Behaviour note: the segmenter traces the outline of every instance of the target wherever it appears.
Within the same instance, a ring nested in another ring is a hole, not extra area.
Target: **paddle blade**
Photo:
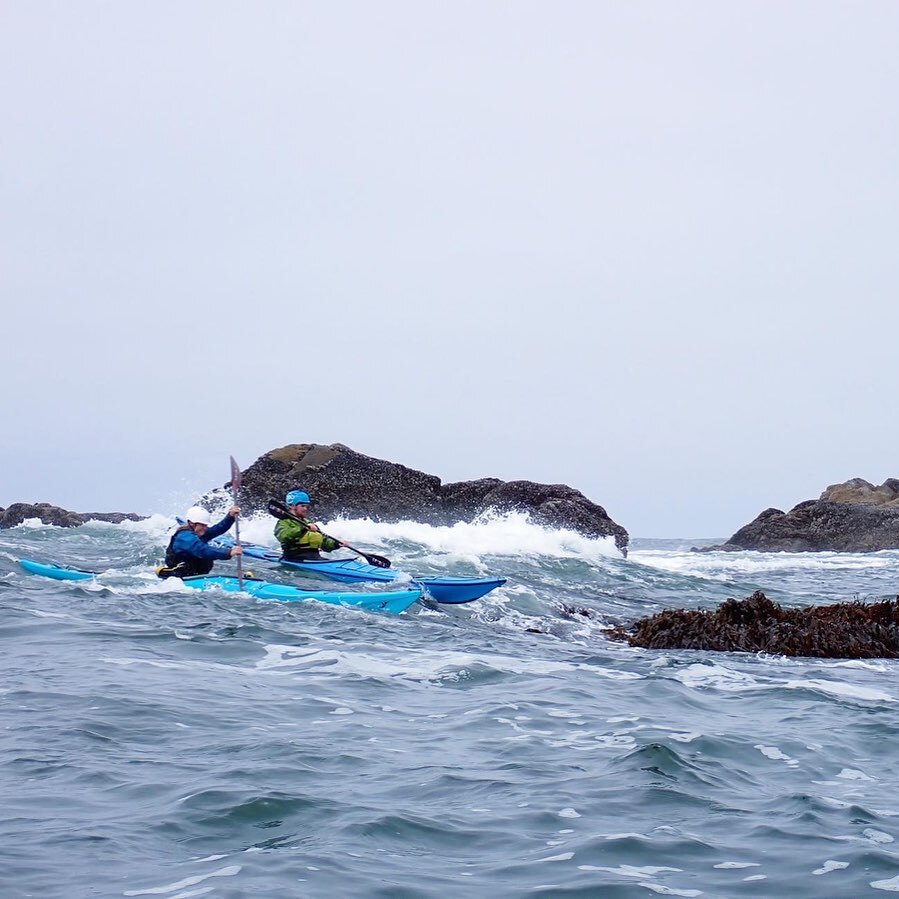
[[[267,508],[268,512],[275,517],[281,519],[297,519],[283,504],[276,500],[270,498]]]
[[[231,477],[231,488],[232,492],[236,497],[241,485],[241,472],[233,456],[230,457]]]
[[[391,568],[391,560],[382,556],[374,554],[364,553],[358,550],[354,550],[364,557],[371,565],[380,568]]]

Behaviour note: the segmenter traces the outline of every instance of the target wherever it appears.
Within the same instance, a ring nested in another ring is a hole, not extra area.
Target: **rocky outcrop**
[[[30,519],[39,519],[42,523],[63,527],[72,527],[79,526],[91,520],[119,523],[125,520],[137,521],[145,518],[134,513],[81,513],[70,511],[48,503],[15,503],[5,509],[0,509],[0,529],[15,527]]]
[[[758,590],[745,600],[728,599],[715,610],[666,610],[637,621],[630,626],[619,626],[608,632],[612,639],[622,640],[634,646],[652,649],[691,649],[721,651],[760,652],[782,655],[827,658],[899,658],[899,599],[868,604],[857,602],[785,610]]]
[[[349,517],[368,517],[377,521],[392,522],[408,519],[436,525],[450,525],[460,521],[469,521],[490,510],[528,512],[534,522],[552,527],[566,527],[590,537],[612,536],[620,550],[625,554],[629,538],[627,531],[608,516],[605,510],[569,486],[539,484],[528,481],[506,482],[493,478],[445,484],[437,477],[394,463],[360,454],[343,445],[293,444],[268,452],[242,473],[241,505],[247,511],[264,509],[269,498],[283,499],[287,491],[299,488],[307,491],[316,502],[315,516],[324,519],[342,515]]]
[[[766,509],[751,522],[740,529],[723,545],[699,548],[697,552],[755,550],[771,552],[778,551],[796,552],[825,551],[866,552],[899,548],[899,479],[889,479],[877,488],[863,479],[855,478],[844,483],[829,486],[818,499],[801,502],[788,512],[773,508]]]

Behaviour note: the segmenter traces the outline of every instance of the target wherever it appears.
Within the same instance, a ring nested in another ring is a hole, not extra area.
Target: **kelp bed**
[[[692,649],[722,651],[761,652],[791,656],[838,658],[899,658],[899,599],[868,603],[858,601],[830,605],[785,609],[761,592],[757,591],[743,600],[729,599],[713,610],[665,610],[626,625],[615,626],[607,633],[612,639],[621,640],[633,646],[654,649]]]

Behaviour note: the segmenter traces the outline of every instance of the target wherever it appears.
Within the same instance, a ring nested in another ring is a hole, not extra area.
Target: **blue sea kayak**
[[[398,614],[406,610],[423,596],[423,589],[416,586],[405,589],[390,591],[344,593],[336,592],[302,590],[292,585],[268,582],[254,578],[244,577],[243,582],[243,592],[261,600],[284,601],[317,601],[330,604]],[[18,563],[25,571],[58,580],[84,580],[96,577],[97,573],[63,567],[53,564],[44,564],[21,558]],[[237,593],[240,589],[237,577],[208,575],[186,578],[182,581],[186,586],[197,589],[215,589]]]
[[[94,577],[98,573],[74,569],[66,568],[53,564],[44,564],[25,559],[18,560],[20,565],[27,572],[59,580],[86,580]]]
[[[389,583],[399,580],[409,580],[413,586],[420,585],[437,603],[456,604],[474,601],[506,583],[506,579],[501,577],[466,577],[417,575],[411,576],[393,569],[380,568],[357,559],[326,559],[297,562],[284,560],[276,550],[256,544],[241,542],[245,556],[280,564],[305,573],[348,584],[355,584],[372,582]],[[232,546],[234,541],[226,535],[212,542],[217,545]]]

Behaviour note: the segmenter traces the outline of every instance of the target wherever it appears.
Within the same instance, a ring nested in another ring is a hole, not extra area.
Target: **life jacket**
[[[200,559],[184,553],[176,553],[173,546],[176,536],[181,532],[190,529],[189,525],[182,525],[173,534],[165,551],[165,565],[156,569],[157,577],[164,578],[175,576],[181,578],[209,574],[213,568],[214,560],[210,559]]]
[[[287,521],[279,520],[275,527],[275,535],[281,545],[282,551],[282,558],[287,561],[294,561],[298,562],[323,559],[319,550],[330,551],[337,546],[336,542],[317,531],[309,530],[307,521]],[[287,530],[288,534],[283,533]]]

